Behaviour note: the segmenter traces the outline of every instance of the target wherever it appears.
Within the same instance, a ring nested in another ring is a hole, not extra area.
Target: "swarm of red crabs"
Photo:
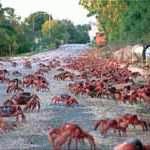
[[[110,118],[99,120],[96,122],[94,129],[97,130],[95,129],[99,128],[102,135],[103,134],[105,135],[109,130],[113,130],[116,134],[117,131],[120,136],[123,135],[127,135],[127,129],[129,126],[130,125],[134,126],[135,129],[136,126],[140,126],[141,127],[143,131],[148,131],[148,130],[150,127],[150,123],[145,120],[141,119],[143,118],[140,119],[137,115],[133,114],[124,114],[124,115],[117,118],[111,119]]]
[[[74,123],[66,123],[57,128],[54,128],[50,127],[49,129],[48,136],[48,140],[51,145],[52,143],[53,150],[57,150],[66,149],[70,150],[71,148],[71,144],[74,140],[76,144],[74,148],[77,150],[80,143],[85,141],[86,139],[89,143],[90,147],[89,149],[91,150],[95,150],[97,149],[95,141],[94,136],[88,133],[84,130],[78,125]],[[147,131],[150,126],[147,122],[141,119],[136,115],[132,114],[127,114],[115,119],[105,119],[97,121],[94,127],[95,131],[99,126],[101,133],[101,134],[105,134],[110,130],[112,129],[115,133],[118,132],[120,136],[125,134],[126,136],[126,130],[129,125],[137,126],[138,125],[142,127],[143,131]],[[138,150],[136,149],[121,149],[120,145],[116,146],[115,149],[116,150]],[[145,145],[147,149],[142,149],[145,150],[150,150],[147,148],[150,148],[150,145]]]
[[[77,95],[79,94],[84,95],[82,94],[88,95],[92,97],[97,97],[111,99],[109,98],[114,99],[120,102],[126,103],[127,102],[131,104],[139,102],[144,102],[149,103],[150,101],[150,80],[145,81],[145,83],[141,85],[136,82],[136,79],[140,77],[142,78],[142,75],[138,72],[131,72],[128,68],[128,66],[122,66],[118,63],[115,61],[110,59],[106,60],[97,59],[91,60],[88,59],[90,58],[79,58],[81,57],[77,58],[73,61],[66,65],[69,69],[74,69],[80,72],[81,74],[82,81],[76,81],[73,83],[69,83],[69,88],[71,92]]]
[[[1,107],[0,105],[0,118],[7,117],[16,117],[16,121],[18,122],[22,122],[26,121],[26,119],[25,115],[23,111],[32,111],[36,110],[39,111],[40,109],[40,100],[38,96],[37,95],[26,92],[21,92],[23,93],[18,93],[12,96],[10,99],[5,101]],[[2,119],[0,121],[0,130],[4,132],[5,132],[5,130],[13,129],[13,128],[15,124],[11,125],[12,124],[8,125],[8,123]],[[22,106],[24,106],[24,108],[22,111]]]
[[[16,117],[16,121],[18,122],[22,122],[26,121],[26,118],[24,112],[32,112],[36,110],[39,111],[41,106],[40,105],[40,99],[37,94],[33,94],[29,92],[25,92],[26,88],[30,87],[37,91],[49,91],[49,85],[48,81],[45,76],[47,74],[51,71],[52,68],[55,68],[60,66],[60,62],[58,59],[46,60],[46,64],[45,65],[45,61],[41,61],[41,63],[37,64],[38,69],[34,72],[31,74],[27,74],[25,75],[15,68],[18,66],[23,66],[25,70],[26,69],[31,69],[28,71],[32,72],[32,66],[33,66],[32,62],[34,61],[37,63],[41,59],[38,59],[38,61],[26,59],[19,61],[14,61],[10,60],[6,62],[10,64],[13,69],[9,71],[5,68],[5,66],[2,61],[0,64],[3,69],[0,70],[0,80],[6,87],[6,93],[10,95],[8,99],[4,102],[2,106],[0,106],[0,132],[4,133],[6,131],[15,127],[16,127],[16,124],[10,124],[2,118],[7,117]],[[72,100],[69,100],[69,102],[67,102],[67,105],[72,105]],[[9,76],[12,75],[17,77],[13,79]]]
[[[33,73],[24,75],[24,74],[18,71],[13,71],[11,75],[22,77],[22,79],[18,78],[13,79],[9,79],[9,71],[5,69],[0,69],[0,81],[6,85],[6,93],[13,94],[10,98],[3,103],[3,106],[0,106],[0,132],[4,133],[4,132],[17,126],[14,124],[9,125],[2,117],[16,117],[16,121],[25,121],[26,119],[24,112],[32,112],[36,110],[39,111],[41,107],[40,103],[40,99],[38,95],[29,92],[25,92],[25,88],[33,88],[37,91],[41,91],[48,92],[50,86],[48,81],[47,76],[52,69],[56,69],[56,71],[62,71],[58,74],[54,75],[54,79],[59,80],[70,80],[73,82],[69,84],[69,89],[73,94],[78,95],[87,95],[91,97],[105,98],[110,99],[114,99],[118,102],[129,103],[131,104],[139,102],[143,102],[150,103],[150,79],[144,85],[137,84],[135,80],[139,77],[143,77],[140,73],[136,72],[132,72],[128,69],[128,65],[122,66],[117,62],[111,59],[92,59],[88,57],[79,57],[73,58],[69,57],[71,58],[65,60],[66,66],[61,67],[61,61],[57,59],[43,61],[38,64],[38,69]],[[53,150],[61,150],[66,144],[68,149],[71,149],[72,145],[71,145],[75,140],[75,146],[77,150],[79,145],[79,144],[87,140],[90,146],[90,149],[96,150],[96,143],[93,135],[82,129],[78,124],[70,123],[66,123],[57,128],[50,128],[48,132],[48,140],[51,145],[52,143]],[[99,129],[101,134],[104,135],[108,134],[111,129],[114,133],[119,133],[119,136],[127,136],[127,131],[129,126],[133,126],[135,127],[140,126],[143,131],[148,131],[150,127],[150,123],[137,115],[128,113],[116,118],[109,118],[98,120],[94,126],[95,130]],[[73,106],[79,104],[78,100],[72,96],[68,94],[60,94],[62,95],[55,96],[51,99],[51,103],[58,105],[62,104],[66,106]],[[23,65],[25,69],[32,69],[32,60],[24,60]],[[137,150],[133,148],[135,145],[133,141],[133,143],[128,143],[125,145],[131,147],[127,150]],[[77,75],[71,71],[65,71],[66,69],[78,71],[80,73]],[[11,62],[12,67],[15,67],[19,64],[16,62]],[[143,145],[143,150],[148,150],[148,146],[147,146],[142,143],[140,144]],[[116,150],[125,150],[119,146],[114,149]]]

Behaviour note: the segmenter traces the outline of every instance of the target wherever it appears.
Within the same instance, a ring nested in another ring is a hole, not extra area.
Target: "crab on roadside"
[[[19,120],[24,121],[25,121],[25,117],[26,118],[20,106],[18,105],[13,105],[7,106],[9,105],[3,105],[5,106],[0,106],[0,117],[16,117],[16,121],[21,121]]]
[[[23,92],[24,91],[22,87],[20,85],[22,84],[21,80],[20,80],[16,78],[17,79],[9,80],[8,82],[8,86],[6,92],[8,93],[17,92],[21,92],[19,91]]]
[[[4,103],[5,106],[20,105],[25,105],[24,110],[25,111],[32,111],[32,112],[37,109],[38,112],[40,109],[40,101],[39,97],[35,94],[32,94],[28,92],[21,92],[23,93],[19,93],[11,97],[10,100],[6,100]]]
[[[94,137],[86,131],[82,129],[79,125],[72,123],[66,123],[62,125],[58,128],[49,128],[48,135],[48,140],[51,145],[52,143],[53,150],[60,150],[67,142],[68,148],[68,150],[70,149],[72,141],[74,140],[76,144],[75,145],[75,149],[78,150],[78,145],[80,141],[84,142],[84,140],[86,140],[88,141],[90,145],[90,149],[92,150],[96,150],[96,145]]]
[[[67,94],[62,94],[59,96],[54,96],[51,101],[52,104],[64,104],[65,106],[69,106],[78,105],[79,104],[77,100],[69,95]]]

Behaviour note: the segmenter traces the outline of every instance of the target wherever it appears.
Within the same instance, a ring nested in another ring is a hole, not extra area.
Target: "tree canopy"
[[[148,0],[80,0],[80,5],[84,6],[89,12],[88,16],[94,15],[96,16],[99,26],[99,31],[103,30],[106,34],[108,38],[109,41],[114,41],[135,42],[139,42],[143,41],[146,42],[150,42],[150,1]]]
[[[8,7],[4,8],[0,2],[0,56],[17,54],[20,53],[34,51],[45,49],[48,49],[57,47],[61,44],[68,43],[85,43],[89,42],[89,37],[88,32],[89,28],[86,27],[89,25],[79,25],[75,26],[70,20],[57,20],[52,17],[52,15],[42,11],[38,11],[31,14],[22,21],[21,22],[21,17],[17,16],[14,9]]]

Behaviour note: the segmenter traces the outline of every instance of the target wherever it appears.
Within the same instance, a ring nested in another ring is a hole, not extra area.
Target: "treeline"
[[[67,20],[57,20],[55,19],[50,15],[46,12],[39,11],[34,13],[30,15],[23,21],[20,20],[22,19],[15,14],[15,10],[12,8],[4,8],[0,2],[0,56],[14,55],[15,54],[34,51],[38,50],[54,48],[58,47],[60,44],[69,43],[86,43],[90,41],[88,33],[90,26],[88,25],[77,25],[75,26],[71,21]]]
[[[109,42],[116,42],[137,43],[142,42],[146,43],[150,42],[150,0],[80,0],[80,4],[86,8],[89,12],[88,16],[95,15],[96,17],[98,22],[99,30],[105,32],[107,36]]]

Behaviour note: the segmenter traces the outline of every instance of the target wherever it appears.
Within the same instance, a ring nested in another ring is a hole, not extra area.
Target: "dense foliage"
[[[23,21],[21,21],[21,18],[15,15],[15,10],[12,8],[4,8],[1,3],[0,6],[0,56],[3,56],[16,54],[25,52],[29,52],[38,50],[54,48],[59,46],[60,44],[69,43],[85,43],[89,42],[89,38],[88,31],[90,29],[88,25],[79,25],[75,26],[71,21],[67,20],[55,20],[52,16],[45,12],[41,11],[36,12],[30,15]]]
[[[134,43],[139,42],[150,42],[150,1],[148,0],[80,0],[80,4],[86,8],[89,12],[89,16],[91,15],[95,15],[97,19],[99,26],[99,30],[103,30],[106,34],[108,38],[109,41],[113,41],[134,42]]]

